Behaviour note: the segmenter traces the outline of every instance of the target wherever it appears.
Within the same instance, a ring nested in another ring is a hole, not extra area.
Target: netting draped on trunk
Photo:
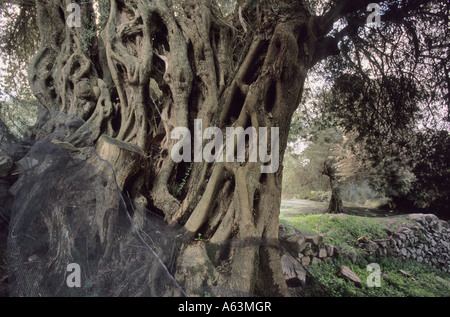
[[[9,157],[17,161],[15,169],[20,174],[9,192],[13,195],[13,203],[10,211],[2,210],[2,220],[9,222],[9,232],[7,242],[7,255],[9,295],[14,296],[181,296],[186,294],[174,279],[170,272],[176,258],[178,229],[174,227],[169,228],[158,216],[144,210],[145,216],[131,204],[125,195],[119,191],[114,174],[109,163],[98,156],[85,122],[79,118],[41,109],[41,119],[28,140],[19,140],[11,135],[3,123],[1,149],[3,157]],[[79,265],[79,286],[70,287],[70,281],[77,281],[70,264]]]

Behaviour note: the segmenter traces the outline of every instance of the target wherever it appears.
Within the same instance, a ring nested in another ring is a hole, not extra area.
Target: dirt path
[[[291,200],[283,199],[281,203],[281,212],[284,214],[312,213],[325,213],[328,206],[328,202],[320,202],[307,200],[293,199]],[[388,210],[384,210],[372,208],[359,207],[355,206],[349,206],[344,203],[344,213],[352,215],[362,216],[369,217],[390,217],[400,215],[400,213],[392,212]]]

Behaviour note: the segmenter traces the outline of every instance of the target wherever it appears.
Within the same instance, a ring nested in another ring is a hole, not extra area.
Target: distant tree
[[[386,76],[380,78],[368,79],[356,74],[339,76],[332,87],[331,92],[331,98],[325,99],[326,106],[324,111],[330,111],[337,119],[338,125],[342,127],[349,138],[346,143],[347,149],[341,149],[338,173],[342,178],[350,179],[362,174],[376,191],[381,192],[395,200],[409,191],[415,179],[412,171],[413,165],[412,156],[416,127],[420,114],[419,102],[422,96],[419,90],[413,82],[401,76],[397,78]]]
[[[406,159],[399,156],[393,156],[385,155],[383,161],[375,162],[370,152],[368,152],[366,143],[359,139],[356,132],[346,134],[344,142],[336,147],[334,151],[335,165],[335,177],[339,179],[341,183],[367,184],[370,188],[370,194],[380,197],[388,197],[393,201],[409,192],[416,179],[412,172],[411,159]],[[407,145],[411,148],[411,143]]]
[[[294,115],[291,126],[290,135],[291,144],[288,148],[286,165],[283,180],[284,187],[289,187],[284,191],[297,193],[301,192],[319,190],[326,191],[331,190],[330,184],[336,185],[334,174],[330,175],[334,162],[333,158],[334,148],[343,141],[342,133],[336,125],[335,119],[327,113],[322,111],[319,104],[312,101],[316,98],[312,96],[305,98],[297,111]],[[292,188],[295,183],[296,187]],[[300,145],[301,149],[297,149]]]

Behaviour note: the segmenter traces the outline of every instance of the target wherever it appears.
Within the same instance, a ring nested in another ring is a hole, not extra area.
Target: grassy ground
[[[450,297],[450,275],[442,272],[430,266],[418,263],[412,260],[402,261],[391,256],[377,257],[367,257],[357,247],[356,242],[358,238],[366,235],[371,239],[382,239],[388,237],[388,231],[392,232],[402,226],[411,224],[410,220],[398,215],[393,216],[385,211],[359,209],[355,207],[350,209],[348,214],[333,215],[323,213],[326,209],[326,204],[306,201],[283,201],[280,217],[280,223],[292,226],[309,235],[320,234],[325,235],[324,242],[341,248],[355,251],[358,255],[357,263],[352,263],[347,259],[339,257],[329,262],[308,266],[309,277],[306,285],[295,290],[298,296],[353,296],[402,297],[406,296],[421,297]],[[346,265],[362,280],[362,286],[358,287],[337,276],[337,270],[342,265]],[[381,270],[381,287],[367,287],[367,278],[372,271],[367,269],[367,265],[371,263],[377,263]],[[412,278],[406,276],[398,270],[408,272]]]
[[[307,284],[297,290],[297,295],[308,297],[330,296],[335,297],[450,297],[450,276],[438,270],[426,265],[422,265],[412,260],[402,261],[392,257],[387,256],[385,257],[375,257],[367,259],[360,258],[356,263],[352,263],[346,259],[340,258],[329,262],[309,266],[307,269],[310,275],[307,279]],[[362,280],[362,286],[358,287],[351,283],[337,276],[337,271],[340,265],[346,265]],[[381,282],[380,287],[369,287],[366,280],[373,271],[367,269],[367,265],[371,263],[376,263],[380,266],[381,272]],[[399,270],[405,271],[410,274],[412,278],[403,275]]]

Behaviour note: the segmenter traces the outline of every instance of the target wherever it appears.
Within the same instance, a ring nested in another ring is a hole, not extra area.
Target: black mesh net
[[[109,163],[98,156],[84,120],[61,113],[39,109],[39,117],[36,124],[23,130],[22,136],[12,132],[12,128],[0,120],[0,163],[1,167],[0,186],[1,265],[0,270],[1,295],[18,296],[182,296],[186,294],[171,275],[181,231],[167,225],[155,214],[147,212],[143,224],[135,227],[133,204],[118,189],[114,173]]]

